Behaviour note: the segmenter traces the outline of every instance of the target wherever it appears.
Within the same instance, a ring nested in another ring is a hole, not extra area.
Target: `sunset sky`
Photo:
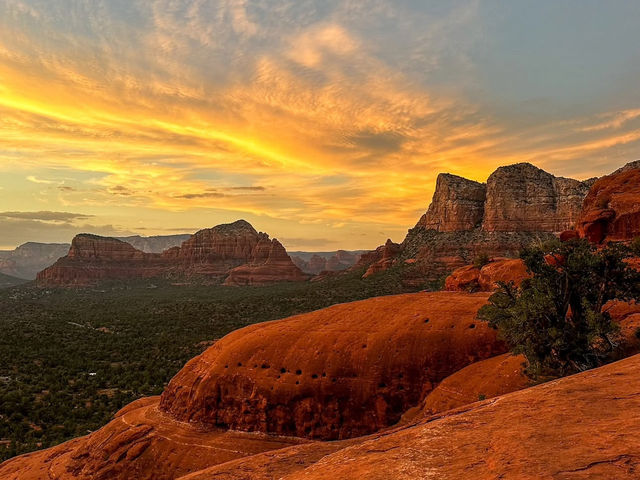
[[[555,174],[582,179],[607,173],[640,156],[640,2],[587,0],[503,1],[259,0],[0,0],[0,248],[10,248],[27,241],[68,241],[81,230],[104,235],[185,233],[242,218],[281,240],[289,250],[323,250],[373,248],[389,237],[399,242],[428,207],[438,172],[449,172],[484,181],[498,165],[529,161]]]

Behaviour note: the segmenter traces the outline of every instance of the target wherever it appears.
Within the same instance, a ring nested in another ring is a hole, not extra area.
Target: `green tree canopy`
[[[529,364],[527,371],[532,376],[563,376],[596,367],[616,358],[620,345],[617,325],[603,307],[610,299],[627,300],[640,298],[640,273],[628,265],[627,259],[637,254],[634,248],[619,244],[609,244],[599,248],[582,239],[563,243],[559,241],[527,248],[520,255],[532,276],[517,287],[512,284],[501,283],[498,291],[490,297],[489,304],[481,309],[479,316],[498,331],[514,353],[524,354]]]

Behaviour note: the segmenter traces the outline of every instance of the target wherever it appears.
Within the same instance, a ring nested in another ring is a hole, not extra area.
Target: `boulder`
[[[626,241],[640,236],[640,164],[633,162],[610,175],[603,177],[595,182],[584,201],[582,212],[577,222],[577,232],[581,237],[586,238],[595,243],[601,243],[605,241]]]

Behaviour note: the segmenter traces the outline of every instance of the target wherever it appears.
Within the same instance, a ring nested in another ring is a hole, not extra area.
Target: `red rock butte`
[[[85,286],[108,280],[123,280],[158,277],[182,279],[197,279],[213,281],[224,281],[228,285],[258,285],[283,281],[302,281],[308,279],[293,263],[282,245],[275,239],[271,240],[266,233],[258,233],[247,221],[239,220],[233,223],[202,230],[193,235],[179,247],[170,248],[161,253],[146,253],[121,240],[86,234],[77,235],[73,240],[67,256],[61,258],[53,265],[38,274],[37,283],[42,286]]]

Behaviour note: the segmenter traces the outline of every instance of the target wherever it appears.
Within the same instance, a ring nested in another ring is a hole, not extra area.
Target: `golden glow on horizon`
[[[324,21],[288,35],[277,49],[256,54],[249,64],[224,81],[198,74],[196,66],[184,63],[184,47],[195,38],[202,42],[201,48],[214,48],[206,25],[176,26],[153,7],[153,29],[140,33],[142,51],[117,50],[109,44],[87,45],[69,35],[67,48],[51,49],[43,39],[15,31],[0,36],[0,172],[22,172],[21,211],[68,210],[94,213],[124,229],[136,230],[140,225],[119,215],[128,208],[152,210],[156,232],[163,230],[162,212],[187,212],[184,217],[204,228],[217,220],[202,220],[202,211],[229,212],[228,216],[262,216],[264,230],[322,236],[330,227],[332,237],[357,248],[354,232],[375,232],[364,246],[372,247],[382,239],[410,228],[428,205],[438,172],[446,171],[482,181],[499,165],[528,160],[557,174],[574,174],[586,178],[633,159],[633,148],[640,139],[640,109],[606,111],[542,124],[514,126],[511,121],[457,92],[428,87],[379,58],[362,38],[335,21]],[[261,34],[260,27],[241,16],[234,16],[233,31],[247,43]],[[12,201],[17,191],[6,184],[0,197]]]

